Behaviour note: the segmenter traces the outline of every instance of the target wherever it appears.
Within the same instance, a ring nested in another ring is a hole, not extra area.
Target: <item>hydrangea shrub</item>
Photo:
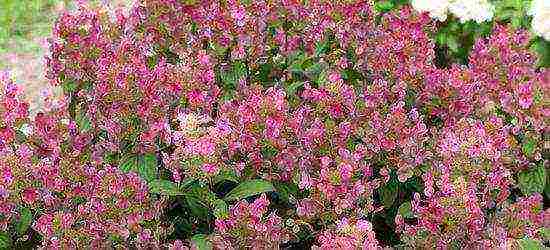
[[[63,87],[63,98],[48,100],[44,111],[31,117],[19,89],[5,72],[0,78],[0,248],[38,247],[48,249],[109,248],[166,249],[305,249],[457,248],[490,249],[548,245],[550,225],[548,158],[548,132],[550,70],[536,65],[537,55],[529,50],[529,32],[503,24],[495,24],[486,38],[477,38],[465,63],[439,64],[436,43],[438,24],[426,13],[418,13],[406,4],[391,10],[369,1],[278,1],[140,0],[128,11],[110,12],[100,6],[81,5],[78,11],[61,15],[55,25],[47,62],[47,76],[52,85]]]

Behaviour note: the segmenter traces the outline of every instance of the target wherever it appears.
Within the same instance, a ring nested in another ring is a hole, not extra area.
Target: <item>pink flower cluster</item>
[[[262,195],[251,203],[242,200],[230,208],[227,218],[223,218],[217,219],[215,223],[216,229],[216,235],[212,236],[215,247],[219,249],[236,249],[240,248],[263,249],[269,249],[278,248],[280,243],[285,241],[289,236],[284,228],[282,219],[273,212],[267,214],[270,202],[263,193]]]
[[[205,240],[216,249],[273,249],[304,241],[315,249],[377,249],[397,243],[390,236],[395,235],[400,245],[421,248],[505,248],[524,238],[543,242],[550,214],[544,193],[521,193],[519,175],[538,166],[548,167],[543,139],[548,133],[548,101],[550,70],[535,68],[535,55],[528,51],[528,33],[496,23],[492,36],[476,41],[467,64],[438,68],[432,34],[437,28],[428,16],[416,14],[407,6],[385,14],[376,12],[371,1],[300,1],[286,0],[219,1],[137,0],[128,14],[82,5],[76,13],[63,13],[55,25],[48,58],[47,76],[51,83],[63,87],[65,97],[50,102],[46,110],[31,118],[20,92],[5,73],[0,78],[0,231],[18,238],[13,221],[20,221],[26,208],[32,212],[31,229],[40,235],[42,248],[107,248],[111,247],[184,249],[197,246],[197,238],[179,238],[176,222],[167,218],[178,209],[188,212],[190,189],[202,188],[199,204],[207,211],[205,218],[194,218],[193,223],[205,219],[207,226],[193,225],[185,235],[206,234]],[[239,188],[250,180],[263,180],[264,188],[261,192]],[[212,211],[219,202],[230,206],[229,212]],[[384,225],[373,217],[388,216]],[[409,186],[416,181],[420,182],[415,193]],[[232,190],[224,190],[229,182],[238,186]],[[225,198],[228,192],[239,200]],[[405,204],[410,204],[409,211],[402,212]],[[314,237],[307,241],[304,232]]]

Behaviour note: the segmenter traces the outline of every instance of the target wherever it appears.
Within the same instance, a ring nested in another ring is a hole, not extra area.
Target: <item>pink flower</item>
[[[216,175],[219,171],[219,169],[217,165],[209,163],[207,163],[202,165],[201,170],[208,175]]]
[[[22,199],[25,203],[32,204],[37,200],[39,195],[38,190],[37,190],[33,188],[28,188],[22,191]]]

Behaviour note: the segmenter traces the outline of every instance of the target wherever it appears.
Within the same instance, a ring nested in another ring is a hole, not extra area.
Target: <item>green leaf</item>
[[[92,127],[90,120],[83,112],[77,112],[76,117],[76,123],[80,131],[85,132],[89,131]]]
[[[530,157],[534,152],[536,148],[537,144],[536,140],[530,137],[526,137],[524,143],[523,141],[522,149],[523,153],[527,156]]]
[[[304,82],[293,82],[293,83],[287,86],[286,88],[286,92],[289,97],[294,96],[298,89],[304,85]]]
[[[220,72],[220,76],[224,86],[224,89],[229,90],[235,90],[238,84],[238,81],[242,78],[246,76],[248,72],[247,67],[243,62],[238,61],[233,64],[229,70]]]
[[[153,180],[148,184],[151,192],[157,194],[173,196],[183,195],[184,193],[178,186],[177,184],[167,180]]]
[[[140,157],[140,159],[138,167],[138,172],[142,178],[143,178],[148,182],[149,182],[157,178],[157,159],[155,154],[147,154],[145,155]]]
[[[398,213],[404,218],[410,219],[415,217],[412,211],[411,204],[411,202],[406,202],[402,204],[401,204],[398,209]]]
[[[447,39],[447,45],[451,51],[456,53],[459,50],[460,44],[457,37],[455,36],[448,36]]]
[[[238,200],[259,194],[263,193],[268,192],[274,191],[274,187],[271,183],[264,180],[258,180],[252,180],[244,182],[239,185],[235,188],[229,192],[225,198],[225,200],[229,201]]]
[[[441,32],[441,31],[437,33],[435,39],[436,43],[440,45],[446,45],[447,43],[447,36],[448,36],[446,32]]]
[[[392,9],[394,6],[394,4],[390,1],[380,1],[375,4],[375,9],[379,12],[386,12],[392,10]]]
[[[16,225],[16,231],[18,235],[23,235],[28,229],[32,221],[33,216],[31,211],[29,208],[25,207],[23,207],[20,212],[20,218]]]
[[[540,233],[543,239],[543,240],[547,241],[550,240],[550,228],[548,228],[544,227],[540,229]]]
[[[546,185],[546,169],[541,165],[535,166],[537,167],[520,172],[518,176],[519,187],[524,195],[529,195],[533,193],[543,193]]]
[[[538,250],[543,249],[541,242],[534,240],[526,238],[524,239],[519,240],[520,248],[520,249],[525,250]]]
[[[214,178],[214,182],[217,183],[218,183],[222,181],[230,181],[236,183],[240,182],[239,181],[239,179],[234,170],[230,169],[222,169]]]
[[[394,202],[395,198],[397,197],[398,191],[398,186],[396,182],[392,179],[385,185],[379,189],[379,193],[381,198],[381,201],[385,208],[390,208]]]
[[[157,159],[154,153],[142,155],[136,156],[131,156],[126,158],[120,166],[121,170],[126,173],[132,171],[137,172],[142,178],[148,182],[150,182],[157,178]]]
[[[208,238],[206,235],[202,234],[196,234],[198,235],[194,235],[191,239],[192,245],[192,249],[203,250],[209,250],[213,249],[212,244],[208,239]]]
[[[199,218],[207,218],[208,214],[208,209],[207,204],[204,203],[200,198],[193,195],[186,195],[185,198],[187,205],[190,210],[192,215]]]
[[[228,217],[229,215],[229,208],[226,202],[220,199],[217,199],[214,203],[214,216],[218,219],[223,219]]]
[[[69,93],[73,92],[77,89],[78,85],[73,81],[67,81],[62,84],[62,89],[63,89],[65,93]]]
[[[275,184],[275,188],[281,199],[285,202],[289,202],[291,195],[295,197],[298,192],[299,188],[298,187],[295,183],[279,182],[278,182],[276,183]]]
[[[545,188],[544,192],[547,198],[550,199],[550,174],[547,173],[546,176],[547,176]]]
[[[12,246],[12,241],[9,235],[5,232],[0,232],[0,249],[7,249]]]

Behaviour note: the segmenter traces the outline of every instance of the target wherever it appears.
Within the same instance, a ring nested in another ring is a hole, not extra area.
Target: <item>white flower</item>
[[[412,4],[413,8],[419,12],[429,12],[430,17],[437,19],[440,21],[445,21],[447,17],[447,13],[450,2],[449,0],[412,0]]]
[[[454,15],[459,18],[460,22],[464,23],[470,20],[474,20],[478,23],[491,20],[494,14],[494,6],[486,0],[456,0],[451,2],[449,6],[449,11]]]
[[[24,124],[20,127],[20,131],[26,136],[29,136],[33,134],[33,127],[30,125],[26,123]]]
[[[445,21],[447,17],[447,13],[449,12],[456,16],[463,23],[470,20],[473,20],[479,23],[491,20],[494,14],[494,6],[487,0],[412,0],[412,7],[419,12],[428,12],[431,17],[441,21]]]
[[[538,35],[542,36],[545,40],[550,41],[550,1],[546,0],[534,0],[528,14],[533,16],[532,25],[533,31]]]

